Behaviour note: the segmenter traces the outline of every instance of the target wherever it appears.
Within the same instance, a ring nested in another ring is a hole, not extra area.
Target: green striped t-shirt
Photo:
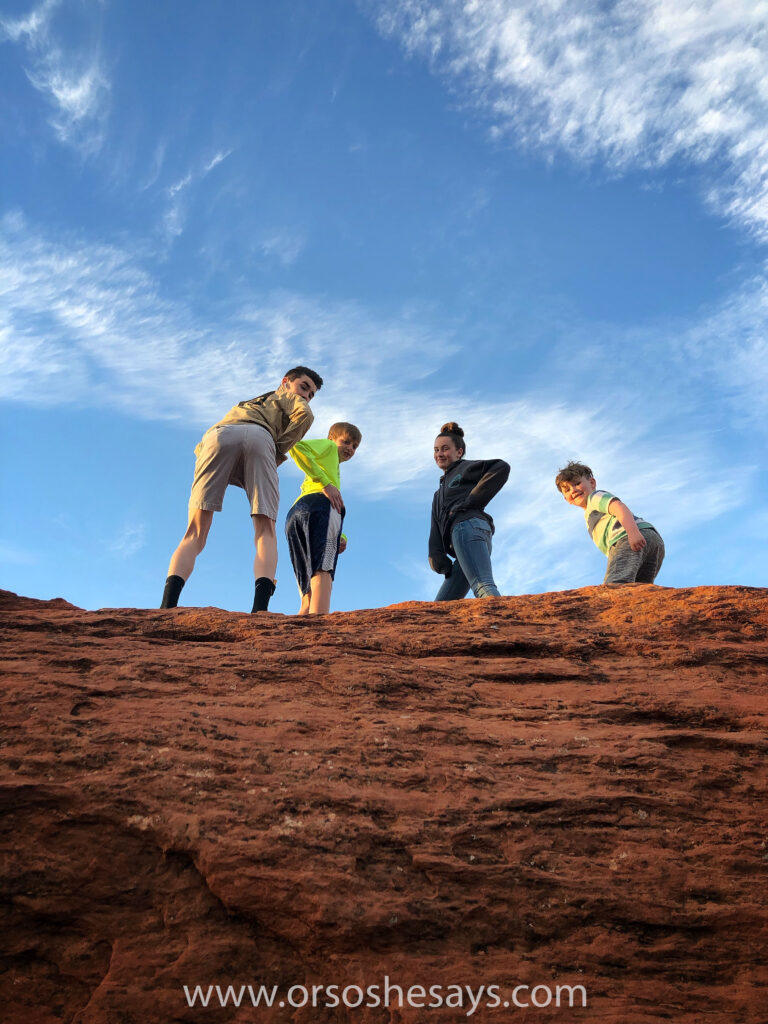
[[[588,530],[593,541],[604,554],[608,554],[608,549],[628,535],[617,518],[617,517],[608,513],[608,505],[617,497],[609,492],[602,490],[596,490],[589,495],[585,509],[585,518]],[[639,529],[646,530],[655,529],[651,524],[637,516],[633,515],[635,522]]]

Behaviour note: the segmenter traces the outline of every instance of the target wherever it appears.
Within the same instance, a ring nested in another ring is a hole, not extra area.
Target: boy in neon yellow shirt
[[[346,548],[346,539],[341,531],[345,511],[340,489],[340,463],[353,458],[361,439],[361,432],[353,424],[341,422],[331,425],[327,439],[300,441],[288,453],[305,475],[300,492],[286,519],[285,529],[290,555],[301,597],[300,615],[328,613],[330,609],[330,600],[338,554]]]

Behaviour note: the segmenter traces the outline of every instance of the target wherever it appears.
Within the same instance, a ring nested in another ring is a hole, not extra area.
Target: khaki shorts
[[[226,486],[230,484],[244,488],[248,496],[252,515],[264,515],[276,522],[278,512],[279,492],[275,442],[267,429],[252,423],[214,425],[203,436],[197,456],[189,506],[190,511],[197,509],[221,511]]]

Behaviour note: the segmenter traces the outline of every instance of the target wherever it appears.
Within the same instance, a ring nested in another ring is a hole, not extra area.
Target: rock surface
[[[81,611],[63,601],[40,602],[1,592],[2,649],[0,1018],[8,1024],[164,1024],[177,1021],[408,1022],[482,1021],[761,1024],[768,1020],[766,784],[768,660],[768,591],[736,587],[674,590],[638,585],[439,605],[414,603],[317,619],[228,613],[215,609]],[[385,975],[393,986],[442,986],[400,1009],[393,989],[389,1009],[286,1005],[290,985],[383,986]],[[183,987],[279,986],[275,1006],[254,1008],[246,989],[241,1007],[189,1006]],[[557,985],[584,986],[588,1004],[574,988],[575,1009],[554,1005]],[[458,986],[487,987],[475,1013],[466,994],[458,1007]]]

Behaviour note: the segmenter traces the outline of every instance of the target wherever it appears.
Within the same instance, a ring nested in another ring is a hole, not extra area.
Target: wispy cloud
[[[323,404],[343,416],[350,405],[372,421],[372,408],[390,407],[393,394],[411,395],[413,408],[395,409],[385,428],[404,439],[426,405],[429,419],[454,417],[457,406],[472,416],[472,403],[457,402],[462,389],[455,385],[463,357],[452,329],[424,311],[406,309],[384,319],[357,303],[314,299],[282,291],[240,301],[231,295],[226,320],[214,323],[203,318],[183,302],[163,297],[140,255],[116,246],[88,243],[75,237],[52,241],[32,229],[20,213],[0,220],[0,320],[3,397],[21,400],[42,385],[55,401],[99,402],[101,380],[108,379],[110,399],[140,417],[188,419],[203,424],[234,395],[279,377],[294,362],[315,362],[329,371]],[[618,334],[612,326],[562,325],[571,332],[558,343],[567,350],[576,346],[590,376],[602,365],[622,379],[631,377],[621,359],[625,349],[634,363],[650,355],[658,371],[653,388],[685,386],[696,396],[700,373],[719,383],[719,400],[730,397],[735,408],[761,415],[766,403],[765,339],[768,335],[768,276],[759,276],[720,305],[702,309],[696,320]],[[520,423],[531,438],[552,436],[551,423],[540,419],[535,406],[506,399],[499,408],[496,383],[490,382],[491,394],[483,403],[495,431],[520,436]],[[574,391],[573,359],[560,360],[555,347],[542,355],[550,370],[546,386],[550,395]]]
[[[681,357],[686,361],[692,375],[709,379],[715,374],[724,388],[732,391],[737,400],[742,418],[764,426],[768,401],[768,265],[764,274],[753,278],[716,308],[707,312],[700,321],[684,330],[675,342]]]
[[[0,39],[23,45],[29,62],[26,73],[31,84],[47,99],[51,112],[49,122],[60,142],[70,145],[87,156],[101,149],[104,138],[110,86],[97,46],[85,45],[78,48],[64,47],[57,41],[53,26],[54,15],[61,5],[59,0],[47,0],[25,17],[13,20],[0,18]]]
[[[18,19],[0,18],[0,31],[4,37],[13,42],[24,40],[35,41],[47,32],[49,24],[53,11],[61,5],[61,0],[47,0],[27,15]]]
[[[142,523],[128,522],[123,525],[114,537],[103,543],[108,551],[120,558],[126,559],[131,557],[144,547],[146,540],[146,526]]]
[[[186,207],[183,194],[190,186],[205,178],[213,170],[231,155],[232,150],[217,151],[213,157],[202,163],[199,167],[188,170],[181,178],[167,187],[166,192],[170,201],[163,216],[163,232],[168,243],[183,233],[186,215]]]
[[[613,172],[663,166],[678,158],[703,167],[709,174],[708,201],[764,238],[768,238],[768,8],[767,0],[626,0],[609,4],[596,0],[575,4],[562,0],[361,0],[372,11],[383,34],[399,39],[409,52],[423,57],[465,98],[485,114],[495,135],[513,137],[516,143],[552,155],[562,151],[579,161],[603,160]]]
[[[231,155],[232,150],[225,151],[218,151],[203,168],[203,175],[207,174]]]
[[[189,172],[178,181],[168,187],[168,195],[172,198],[177,195],[187,187],[192,180],[192,176],[191,172]]]
[[[267,257],[275,258],[284,266],[289,266],[296,262],[306,245],[306,240],[303,233],[287,231],[273,232],[261,242],[261,250]]]
[[[162,170],[166,155],[167,144],[165,140],[160,140],[156,145],[154,150],[151,169],[145,180],[140,185],[141,190],[144,191],[152,187],[158,179]]]
[[[427,371],[408,367],[404,354],[436,345],[433,331],[406,316],[400,323],[381,322],[354,303],[324,303],[283,292],[233,304],[225,321],[213,323],[194,314],[186,304],[161,297],[156,282],[135,255],[115,246],[85,243],[74,238],[52,242],[30,230],[24,218],[18,213],[0,220],[0,329],[5,343],[0,354],[2,397],[21,401],[43,386],[50,401],[94,405],[107,401],[141,418],[174,419],[205,425],[249,392],[256,393],[271,381],[278,382],[287,367],[303,362],[329,368],[330,392],[338,396],[358,388],[358,379],[388,381],[393,385],[417,378]]]

